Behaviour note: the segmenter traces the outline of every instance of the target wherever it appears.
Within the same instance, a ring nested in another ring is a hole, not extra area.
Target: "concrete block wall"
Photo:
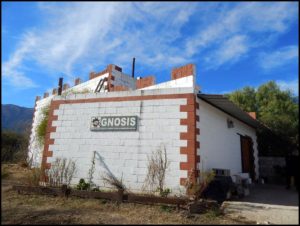
[[[147,174],[148,157],[159,148],[165,147],[170,164],[166,176],[166,187],[171,188],[174,194],[185,194],[185,188],[180,182],[182,178],[187,178],[188,170],[180,166],[191,158],[189,154],[181,152],[182,148],[191,149],[188,138],[184,138],[181,134],[188,134],[188,125],[181,121],[192,121],[189,111],[183,109],[189,109],[189,102],[195,97],[193,88],[177,88],[164,90],[130,91],[106,93],[73,95],[70,99],[66,100],[58,96],[54,98],[51,105],[50,120],[48,126],[49,135],[44,149],[42,165],[49,168],[56,157],[62,157],[71,158],[77,162],[78,172],[71,184],[77,184],[80,178],[87,179],[93,153],[96,150],[96,169],[94,177],[94,182],[102,187],[110,188],[100,177],[108,171],[118,178],[122,178],[126,187],[135,192],[140,192]],[[137,131],[120,132],[116,131],[90,131],[91,116],[113,116],[135,115],[139,118]]]
[[[260,177],[265,179],[265,183],[277,183],[282,184],[286,183],[286,178],[284,174],[284,170],[286,166],[286,164],[285,157],[261,156],[259,156],[259,169]],[[277,167],[281,168],[282,172],[277,172],[275,167]]]

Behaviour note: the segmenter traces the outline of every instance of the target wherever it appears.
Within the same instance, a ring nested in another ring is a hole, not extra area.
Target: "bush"
[[[160,194],[161,197],[166,197],[171,193],[171,189],[168,188],[161,190],[160,189],[158,186],[157,190]]]
[[[85,181],[82,177],[79,181],[79,182],[76,188],[79,190],[88,190],[90,188],[90,184],[85,182]]]
[[[24,161],[27,157],[28,147],[28,138],[27,136],[23,134],[19,134],[11,131],[2,131],[1,136],[2,137],[1,144],[1,163],[5,162],[16,163],[20,161]]]
[[[212,170],[210,171],[200,171],[200,182],[195,182],[197,183],[192,182],[192,177],[193,173],[190,173],[190,175],[187,180],[185,186],[187,190],[191,195],[192,193],[194,197],[197,201],[200,198],[203,192],[213,180],[215,176],[215,172]]]
[[[65,185],[69,186],[71,181],[73,177],[76,172],[76,166],[75,162],[70,159],[68,160],[65,158],[56,158],[54,162],[51,164],[51,168],[45,172],[49,179],[49,185],[52,186],[60,186],[64,184],[67,184]]]
[[[49,111],[49,106],[47,106],[42,109],[42,119],[39,123],[36,128],[36,133],[37,139],[40,145],[43,145],[44,143],[48,121]]]

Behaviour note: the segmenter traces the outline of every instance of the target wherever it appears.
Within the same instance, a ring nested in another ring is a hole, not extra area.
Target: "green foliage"
[[[85,181],[82,177],[79,181],[79,182],[76,188],[79,190],[89,190],[90,186],[90,184],[85,182]]]
[[[49,106],[47,106],[42,109],[42,120],[41,120],[36,128],[36,133],[39,144],[42,145],[44,144],[44,141],[46,133],[47,126],[48,122],[49,112]]]
[[[160,208],[163,212],[168,212],[169,213],[173,211],[174,211],[174,207],[166,205],[161,205]]]
[[[265,129],[260,129],[258,132],[258,137],[259,145],[263,148],[258,148],[263,152],[267,152],[272,150],[276,153],[283,152],[282,147],[286,150],[298,147],[299,140],[298,136],[299,120],[298,116],[299,112],[299,105],[295,102],[295,98],[290,91],[282,91],[274,81],[270,81],[258,87],[256,91],[251,87],[246,87],[227,95],[227,97],[242,109],[247,112],[257,112],[257,119],[263,123],[272,130],[273,133],[278,136],[276,139],[270,132]],[[277,139],[280,138],[280,143]],[[278,143],[275,145],[271,143]]]
[[[16,163],[21,161],[25,161],[27,157],[28,147],[28,138],[27,136],[23,134],[19,134],[15,132],[7,131],[3,131],[1,134],[2,139],[1,140],[1,162],[7,162]]]
[[[160,196],[162,197],[166,197],[171,193],[171,189],[167,188],[166,188],[162,190],[158,187],[156,191],[159,191],[160,192]]]

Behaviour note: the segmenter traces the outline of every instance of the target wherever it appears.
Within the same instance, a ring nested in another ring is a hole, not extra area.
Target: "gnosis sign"
[[[96,116],[91,118],[91,125],[90,129],[93,131],[124,131],[133,130],[133,131],[137,130],[137,116]]]

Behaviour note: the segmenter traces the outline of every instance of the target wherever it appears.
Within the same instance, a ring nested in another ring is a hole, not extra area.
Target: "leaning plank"
[[[187,199],[178,198],[164,197],[159,197],[143,195],[129,194],[128,195],[128,202],[145,203],[153,203],[168,204],[179,205],[183,205],[187,204],[189,200]]]
[[[53,188],[38,186],[28,186],[18,185],[14,185],[12,189],[18,191],[18,193],[22,193],[33,194],[31,193],[40,194],[52,195],[56,196],[61,195],[61,189],[59,188]]]
[[[72,190],[70,194],[70,196],[74,196],[78,197],[87,198],[106,199],[108,199],[116,201],[122,201],[122,196],[120,196],[120,193],[116,192],[104,192],[90,191]]]

